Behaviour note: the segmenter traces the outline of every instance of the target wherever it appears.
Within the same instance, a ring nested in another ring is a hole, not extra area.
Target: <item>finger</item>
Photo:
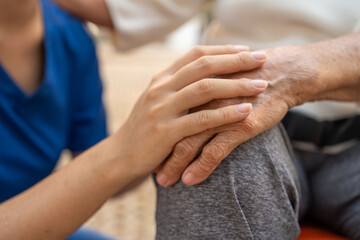
[[[174,184],[180,179],[181,175],[185,169],[195,158],[200,152],[202,148],[209,140],[214,134],[207,131],[196,135],[185,138],[175,145],[173,152],[157,173],[156,179],[159,185],[166,187]]]
[[[238,53],[244,51],[249,51],[249,47],[241,45],[219,45],[217,46],[197,46],[192,49],[183,56],[181,57],[177,60],[164,71],[168,73],[169,74],[173,74],[186,65],[190,63],[203,56],[213,55],[232,54]]]
[[[209,79],[204,79],[187,86],[176,93],[170,101],[173,102],[171,105],[176,113],[183,112],[188,109],[196,107],[211,101],[215,99],[219,99],[252,96],[257,95],[265,91],[267,85],[267,81],[263,80],[238,79],[234,80],[222,79],[211,78]]]
[[[248,116],[251,111],[252,107],[251,103],[245,103],[237,105],[228,106],[217,109],[209,110],[204,110],[188,114],[173,120],[172,127],[175,131],[174,134],[180,139],[184,138],[188,136],[195,135],[208,129],[243,120]],[[180,130],[176,132],[177,128]]]
[[[240,141],[234,141],[234,138],[230,138],[226,131],[221,133],[217,134],[217,136],[205,146],[200,156],[196,159],[187,167],[182,176],[182,181],[187,185],[194,185],[199,183],[203,181],[209,177],[209,176],[216,168],[221,162],[224,159],[242,142]]]
[[[242,52],[237,54],[231,54],[211,56],[204,56],[188,64],[175,73],[173,77],[170,82],[173,86],[173,90],[178,90],[196,81],[213,76],[213,75],[233,73],[235,72],[252,70],[252,69],[260,67],[264,63],[266,59],[265,53],[261,52]]]

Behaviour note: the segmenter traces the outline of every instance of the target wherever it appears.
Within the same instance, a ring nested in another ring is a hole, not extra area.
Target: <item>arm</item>
[[[119,50],[126,50],[137,47],[156,40],[161,40],[172,31],[183,24],[201,10],[203,6],[207,1],[205,0],[199,0],[195,1],[191,0],[174,1],[170,0],[136,0],[138,1],[129,0],[56,0],[57,3],[71,13],[80,18],[101,25],[109,27],[114,27],[116,31],[116,45]]]
[[[113,23],[111,19],[110,13],[104,0],[55,0],[56,3],[61,7],[65,9],[70,13],[79,18],[83,20],[89,21],[102,26],[113,28]]]
[[[66,166],[48,177],[33,187],[0,205],[0,239],[63,239],[74,231],[102,205],[106,200],[117,192],[122,190],[130,183],[153,171],[170,153],[176,143],[185,137],[201,132],[207,129],[241,120],[247,116],[252,108],[250,104],[235,105],[213,110],[208,110],[187,114],[189,109],[215,99],[239,96],[249,96],[261,93],[264,89],[260,90],[240,80],[232,81],[209,78],[215,74],[224,74],[244,70],[249,70],[260,66],[265,61],[259,61],[253,58],[249,52],[238,53],[238,49],[231,46],[225,47],[210,47],[196,48],[178,60],[167,69],[156,76],[137,102],[130,116],[121,128],[113,135],[86,151]]]
[[[174,151],[157,176],[157,181],[164,186],[169,186],[177,182],[181,176],[185,184],[196,184],[206,179],[216,167],[235,147],[280,122],[290,108],[309,101],[324,100],[360,101],[360,32],[335,39],[302,46],[289,46],[266,50],[269,59],[261,68],[245,73],[239,73],[232,76],[232,78],[260,78],[268,80],[269,88],[262,94],[251,99],[238,98],[229,100],[215,101],[195,110],[220,107],[245,101],[253,103],[253,110],[250,116],[244,121],[208,131],[185,139],[176,145]],[[192,162],[200,151],[201,155]]]
[[[112,197],[117,197],[123,194],[124,193],[132,190],[135,189],[146,180],[149,176],[149,174],[145,174],[147,175],[138,178],[126,185],[127,186],[122,187],[120,191],[115,193],[116,194]],[[78,156],[80,156],[82,152],[76,152],[71,154],[73,159],[78,158]]]

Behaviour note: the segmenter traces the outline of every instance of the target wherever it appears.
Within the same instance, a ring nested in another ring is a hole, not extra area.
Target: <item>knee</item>
[[[247,188],[252,188],[248,195],[256,195],[253,197],[262,199],[265,197],[274,198],[274,192],[278,192],[286,198],[292,205],[295,211],[297,211],[300,185],[298,174],[295,165],[295,158],[291,147],[287,139],[287,136],[281,126],[275,126],[275,127],[240,145],[225,159],[222,168],[218,171],[223,171],[220,175],[223,179],[224,175],[224,171],[231,177],[229,180],[238,190],[241,196]]]
[[[190,236],[191,232],[206,236],[216,236],[227,229],[227,233],[237,236],[247,236],[244,231],[258,239],[273,239],[295,239],[299,232],[297,216],[299,198],[298,194],[297,179],[292,160],[290,150],[280,129],[275,127],[237,147],[218,167],[208,179],[202,183],[193,187],[185,186],[181,182],[170,188],[158,188],[158,202],[157,213],[158,235],[167,234],[172,230],[167,226],[175,226],[171,229],[176,229],[177,233],[183,236]],[[183,222],[179,223],[179,219],[186,219],[186,230]],[[204,229],[204,232],[199,232],[199,229]]]
[[[350,239],[360,239],[360,228],[359,230],[360,222],[360,200],[359,198],[356,202],[339,210],[339,217],[336,224],[336,228]]]

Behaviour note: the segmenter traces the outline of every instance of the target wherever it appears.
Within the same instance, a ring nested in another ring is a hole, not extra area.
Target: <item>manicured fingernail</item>
[[[236,108],[238,112],[242,113],[246,113],[250,112],[252,108],[252,104],[248,103],[242,103],[244,104],[237,105]]]
[[[192,184],[195,178],[193,174],[190,172],[189,172],[185,174],[183,178],[183,182],[186,184],[190,184],[188,185]]]
[[[267,81],[263,80],[252,80],[251,82],[253,85],[254,86],[257,88],[261,88],[262,89],[266,88],[268,85]]]
[[[265,53],[263,52],[252,52],[251,55],[255,60],[265,60],[267,57]]]
[[[233,47],[235,48],[235,49],[240,52],[243,51],[249,51],[249,47],[247,46],[241,45],[237,45]]]
[[[158,183],[159,184],[163,186],[167,186],[168,182],[168,179],[166,175],[162,172],[161,172],[159,173],[158,173],[156,178]]]

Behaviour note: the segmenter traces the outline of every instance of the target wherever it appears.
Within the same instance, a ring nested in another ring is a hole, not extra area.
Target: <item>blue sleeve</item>
[[[76,56],[73,56],[74,66],[74,73],[70,84],[71,88],[70,107],[71,111],[70,115],[71,119],[69,139],[67,148],[73,152],[83,151],[95,144],[107,136],[105,111],[102,99],[102,84],[99,71],[95,48],[92,40],[81,26],[76,34],[70,35],[77,49]]]
[[[106,235],[94,230],[87,228],[82,227],[82,228],[79,229],[69,237],[68,236],[67,240],[118,240],[114,238]]]

